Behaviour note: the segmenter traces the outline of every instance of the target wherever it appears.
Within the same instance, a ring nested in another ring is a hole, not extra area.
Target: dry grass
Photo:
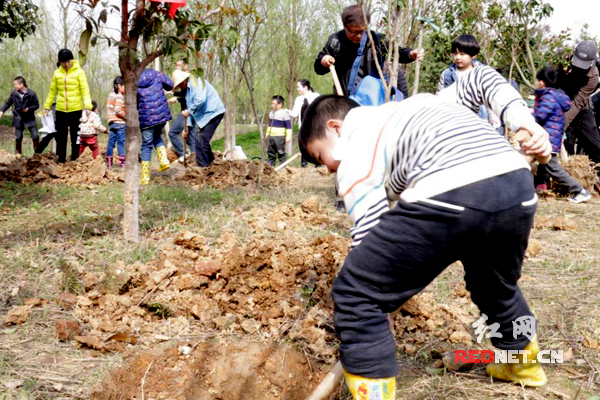
[[[214,241],[223,231],[235,231],[242,242],[251,236],[248,219],[256,208],[267,208],[282,203],[299,204],[312,194],[322,199],[324,207],[333,208],[332,179],[311,169],[298,172],[294,185],[259,189],[251,187],[226,190],[202,189],[197,190],[171,185],[147,187],[141,193],[141,218],[144,241],[140,246],[123,243],[120,238],[121,188],[117,185],[84,188],[8,185],[0,187],[0,297],[0,316],[29,297],[53,299],[61,292],[79,293],[82,284],[69,268],[74,262],[96,272],[109,271],[119,260],[127,264],[152,258],[182,230],[192,230]],[[481,368],[462,373],[430,374],[426,368],[434,363],[426,346],[413,355],[399,354],[401,369],[398,385],[397,399],[587,399],[600,391],[600,352],[583,346],[584,338],[600,339],[600,242],[598,238],[600,212],[598,199],[578,206],[558,198],[541,201],[538,214],[551,220],[564,216],[577,224],[577,231],[557,231],[547,228],[534,230],[531,236],[543,245],[542,252],[525,262],[521,286],[540,321],[539,334],[541,346],[548,349],[572,350],[574,356],[561,365],[551,365],[546,368],[550,382],[547,387],[533,390],[503,383],[492,383]],[[26,324],[14,326],[0,323],[0,399],[87,399],[90,388],[99,382],[110,368],[119,365],[128,354],[109,354],[80,349],[72,341],[61,342],[54,338],[54,319],[75,317],[74,311],[64,311],[52,301],[43,307],[34,308]],[[458,305],[455,291],[462,287],[463,268],[458,264],[447,269],[427,290],[441,303]],[[298,227],[301,234],[309,239],[322,235],[324,230],[314,227]],[[215,332],[198,332],[194,337],[178,337],[175,333],[171,339],[196,341],[215,336]],[[335,399],[350,399],[341,385]],[[129,349],[138,353],[149,345],[142,343]],[[4,385],[20,381],[20,386],[13,391]],[[332,231],[348,236],[347,232],[335,226]],[[475,314],[476,308],[471,304],[464,306]]]

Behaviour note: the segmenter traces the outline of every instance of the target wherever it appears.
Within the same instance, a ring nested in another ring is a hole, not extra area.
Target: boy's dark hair
[[[308,107],[307,111],[303,117],[302,124],[298,138],[299,146],[302,155],[306,161],[315,164],[319,164],[313,156],[308,153],[307,146],[311,142],[325,137],[327,121],[331,119],[338,119],[343,120],[351,109],[359,107],[359,104],[348,98],[337,95],[323,95],[316,98]]]
[[[361,5],[351,5],[344,8],[342,14],[342,20],[344,27],[351,25],[360,26],[365,26],[364,14]],[[367,22],[370,22],[370,16],[371,15],[367,14]]]
[[[298,82],[301,86],[306,87],[309,91],[314,92],[314,91],[309,81],[305,79],[300,79]]]
[[[467,34],[463,34],[455,38],[451,45],[451,49],[452,53],[456,53],[457,51],[461,51],[467,54],[472,57],[478,55],[480,51],[480,44],[474,36]]]
[[[124,81],[122,77],[123,76],[117,76],[114,80],[113,85],[113,89],[115,94],[119,93],[118,92],[118,85],[124,85]]]
[[[18,82],[26,87],[27,87],[26,81],[24,77],[20,76],[16,76],[18,77],[15,77],[13,81],[18,81]]]
[[[546,87],[556,88],[557,80],[558,75],[556,70],[553,68],[549,67],[545,67],[538,71],[538,72],[536,76],[537,80],[542,81],[545,83]]]
[[[275,95],[270,99],[272,100],[276,100],[278,104],[284,105],[284,98],[280,95]]]
[[[94,100],[92,100],[92,111],[96,112],[95,111],[97,110],[98,106],[96,101]]]

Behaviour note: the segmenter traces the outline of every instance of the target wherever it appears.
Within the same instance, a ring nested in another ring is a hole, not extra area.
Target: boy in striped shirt
[[[271,166],[275,166],[278,157],[280,165],[287,160],[285,145],[290,142],[291,142],[292,136],[291,118],[287,109],[283,109],[284,101],[283,97],[280,95],[274,95],[271,100],[271,104],[272,110],[269,114],[269,125],[266,131],[266,137],[268,141],[267,156],[268,154],[268,162]]]
[[[495,112],[514,130],[527,129],[533,138],[522,146],[526,154],[543,157],[550,153],[548,135],[533,119],[524,101],[509,83],[490,67],[478,65],[454,84],[452,100],[423,93],[398,103],[393,102],[377,107],[359,107],[351,100],[336,96],[321,96],[310,105],[302,125],[299,142],[304,157],[310,162],[327,165],[330,171],[336,171],[341,195],[354,225],[351,230],[352,248],[333,285],[332,293],[335,305],[334,322],[341,340],[340,355],[348,386],[356,399],[395,399],[395,377],[398,372],[394,341],[387,316],[424,288],[449,265],[460,259],[464,267],[467,288],[489,325],[498,324],[500,337],[491,337],[492,344],[503,350],[530,350],[534,358],[539,350],[536,339],[531,340],[522,335],[513,338],[513,321],[532,314],[517,284],[537,202],[529,165],[491,126],[476,115],[482,105]],[[546,383],[542,367],[527,356],[518,364],[490,364],[486,372],[496,378],[538,387]],[[390,201],[397,201],[396,207],[390,208]]]

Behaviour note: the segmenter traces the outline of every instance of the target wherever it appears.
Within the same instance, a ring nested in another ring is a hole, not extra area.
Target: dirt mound
[[[235,343],[200,343],[196,346],[182,345],[140,354],[128,362],[124,367],[113,370],[101,385],[94,388],[91,398],[97,400],[137,399],[141,398],[156,399],[185,400],[189,399],[204,400],[218,399],[225,400],[262,400],[267,398],[297,400],[305,399],[317,382],[306,357],[289,346],[279,346],[273,343],[263,344],[242,340]]]
[[[105,161],[101,156],[94,160],[89,152],[84,153],[77,161],[61,164],[57,162],[57,156],[51,153],[41,154],[36,154],[30,158],[10,156],[2,152],[0,155],[0,181],[9,181],[25,183],[36,183],[50,181],[74,185],[98,184],[108,182],[123,181],[122,177],[117,173],[107,169]]]
[[[212,247],[202,237],[186,232],[178,236],[173,247],[165,250],[159,260],[152,264],[136,264],[125,267],[110,279],[110,291],[104,283],[105,277],[82,277],[89,291],[84,296],[80,296],[77,307],[77,314],[90,330],[89,334],[99,336],[122,331],[132,331],[143,340],[154,340],[155,335],[189,334],[196,329],[253,334],[259,334],[265,337],[276,337],[291,333],[299,334],[304,328],[317,330],[321,337],[308,345],[312,350],[325,356],[334,354],[333,343],[325,344],[331,337],[331,302],[328,293],[332,281],[348,250],[348,240],[333,234],[322,237],[310,242],[292,232],[282,232],[276,236],[258,234],[243,246],[233,234],[223,234]]]
[[[593,189],[594,184],[598,182],[598,178],[594,163],[590,161],[589,157],[585,155],[575,155],[569,157],[565,162],[561,161],[562,166],[574,179],[582,184],[584,188],[591,193],[596,193]],[[554,180],[550,179],[549,189],[553,192],[563,195],[569,194],[566,188],[557,184]],[[537,164],[532,167],[532,173],[537,176]]]
[[[256,182],[260,168],[260,162],[249,160],[223,160],[221,156],[217,156],[213,163],[208,168],[200,168],[193,166],[188,166],[185,175],[177,179],[199,186],[210,186],[219,189],[227,188],[235,186],[245,186]],[[287,179],[288,175],[292,173],[290,169],[279,173],[275,171],[273,167],[265,163],[260,182],[264,185],[274,185],[285,182]]]
[[[80,269],[87,293],[78,299],[77,314],[92,336],[103,337],[119,332],[131,332],[143,341],[150,342],[206,330],[239,334],[259,335],[264,338],[287,337],[319,359],[331,362],[336,354],[336,341],[333,329],[330,290],[333,280],[349,249],[349,240],[332,233],[309,241],[288,227],[296,227],[300,224],[320,225],[338,223],[332,215],[322,212],[316,199],[310,198],[299,207],[283,204],[270,211],[259,210],[248,220],[256,233],[244,244],[234,234],[225,233],[213,243],[191,232],[183,232],[163,252],[159,259],[147,264],[119,265],[113,276],[96,276]],[[407,338],[408,343],[422,343],[432,340],[444,340],[453,343],[469,341],[470,337],[462,324],[472,322],[473,318],[465,313],[440,305],[427,295],[423,295],[405,305],[396,322],[397,335]]]
[[[597,174],[594,168],[595,164],[585,155],[577,155],[575,156],[570,156],[567,161],[561,163],[563,167],[572,177],[583,185],[590,193],[594,193],[593,186],[598,180]]]

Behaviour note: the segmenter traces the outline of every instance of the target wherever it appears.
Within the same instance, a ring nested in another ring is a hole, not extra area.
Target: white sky
[[[548,22],[554,32],[558,33],[567,28],[571,28],[572,36],[575,40],[578,37],[581,29],[586,22],[589,26],[589,31],[591,35],[600,38],[600,0],[544,0],[554,8],[554,12]]]

